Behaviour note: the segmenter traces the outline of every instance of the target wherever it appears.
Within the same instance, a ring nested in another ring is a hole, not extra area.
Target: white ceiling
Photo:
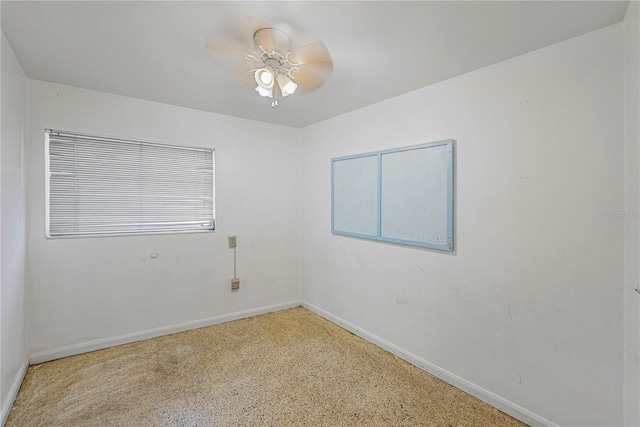
[[[579,35],[621,21],[628,5],[628,1],[441,2],[367,2],[318,1],[258,2],[77,1],[65,2],[1,1],[2,30],[27,74],[31,78],[288,126],[301,127]],[[230,74],[211,61],[203,43],[214,26],[247,16],[292,23],[325,42],[334,59],[334,73],[323,87],[309,94],[297,93],[281,101],[280,106],[272,110],[267,99],[259,97],[253,90],[233,83]]]

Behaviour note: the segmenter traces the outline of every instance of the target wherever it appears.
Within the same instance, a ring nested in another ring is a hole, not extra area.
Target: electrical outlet
[[[234,290],[235,290],[239,289],[240,284],[240,280],[237,278],[233,278],[231,281],[232,285],[231,289]]]
[[[237,244],[236,236],[235,235],[233,236],[229,236],[228,241],[229,239],[229,247],[231,248],[235,248]]]

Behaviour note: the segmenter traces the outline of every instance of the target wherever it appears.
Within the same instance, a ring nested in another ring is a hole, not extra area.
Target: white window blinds
[[[215,225],[214,190],[214,153],[212,149],[184,147],[52,130],[46,130],[46,202],[47,236],[59,236],[141,234],[203,230],[213,230]]]

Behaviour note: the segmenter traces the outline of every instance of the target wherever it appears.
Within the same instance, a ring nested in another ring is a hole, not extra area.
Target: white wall
[[[32,353],[45,355],[59,348],[257,308],[299,300],[299,241],[300,165],[299,130],[31,80],[29,97],[27,236],[29,248],[28,277]],[[217,229],[216,233],[65,239],[45,239],[44,172],[44,128],[49,128],[159,141],[175,144],[212,147],[216,150],[216,199]],[[240,290],[232,293],[230,283],[233,273],[233,251],[228,248],[227,235],[237,234],[237,255]],[[150,253],[158,253],[158,259],[150,259]]]
[[[624,125],[625,139],[625,262],[625,281],[623,299],[625,317],[624,324],[625,337],[624,368],[624,414],[625,426],[640,426],[640,296],[633,290],[640,285],[640,219],[637,214],[640,210],[640,60],[640,5],[636,0],[629,4],[624,23],[624,49],[625,121]]]
[[[622,25],[616,25],[514,59],[382,102],[303,129],[302,299],[404,350],[546,419],[562,425],[620,425],[622,421],[622,347],[623,219],[606,217],[605,212],[624,208],[623,145]],[[334,157],[449,138],[456,139],[456,249],[453,254],[356,239],[330,234],[330,159]]]
[[[633,251],[638,251],[637,223],[603,214],[637,207],[637,182],[624,173],[639,164],[624,157],[635,149],[637,154],[637,99],[626,96],[626,117],[636,136],[623,138],[623,34],[627,41],[637,28],[637,3],[626,22],[299,130],[36,81],[30,81],[27,140],[27,234],[31,353],[54,354],[57,349],[256,308],[303,299],[558,425],[637,424],[637,382],[622,379],[630,372],[638,372],[637,305],[625,303],[625,337],[623,337],[623,280],[626,288],[636,281]],[[44,239],[44,130],[47,127],[216,148],[217,232],[112,238]],[[456,251],[451,254],[330,235],[330,157],[454,137],[456,141]],[[6,179],[6,173],[23,173],[16,159],[25,117],[26,79],[2,39],[2,396],[26,357],[24,288],[11,272],[19,271],[21,204],[5,202],[12,197],[25,198],[22,184]],[[233,252],[227,248],[227,235],[237,233],[240,292],[231,293],[229,281],[233,273]],[[626,75],[637,75],[637,49],[626,44]],[[6,283],[16,283],[14,304],[7,310]],[[17,270],[6,270],[8,257],[18,257]],[[5,149],[5,133],[13,132],[10,149]],[[158,259],[149,259],[149,252],[159,253]]]
[[[26,316],[25,264],[26,254],[24,162],[24,134],[26,127],[27,99],[28,86],[26,77],[3,34],[1,40],[1,101],[0,190],[0,237],[1,242],[0,255],[0,317],[1,321],[0,334],[0,406],[1,412],[0,425],[7,415],[24,373],[28,354]]]

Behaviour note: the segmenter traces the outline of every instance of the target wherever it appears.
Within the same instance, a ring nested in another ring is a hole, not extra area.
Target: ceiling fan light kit
[[[264,66],[255,70],[254,77],[257,85],[255,89],[261,96],[271,98],[273,107],[278,106],[278,95],[285,97],[295,92],[297,85],[292,79],[290,73],[300,65],[289,60],[290,51],[283,52],[276,50],[276,46],[281,47],[290,48],[291,42],[287,34],[279,30],[272,28],[262,28],[255,32],[253,37],[255,48],[258,54],[247,54],[244,59],[257,62]],[[263,43],[268,46],[271,50],[264,49]]]
[[[207,43],[207,47],[218,53],[229,53],[236,57],[239,51],[244,51],[242,60],[252,68],[241,74],[242,79],[252,76],[255,83],[254,89],[260,96],[270,98],[272,107],[278,106],[278,97],[286,97],[294,93],[300,87],[308,92],[319,88],[333,69],[332,59],[325,45],[321,41],[316,40],[299,47],[292,48],[292,41],[288,34],[281,30],[273,27],[262,21],[250,17],[249,21],[254,24],[256,29],[252,35],[252,46],[248,49],[231,48],[242,37],[238,37],[238,32],[234,31],[218,33],[214,38]]]

